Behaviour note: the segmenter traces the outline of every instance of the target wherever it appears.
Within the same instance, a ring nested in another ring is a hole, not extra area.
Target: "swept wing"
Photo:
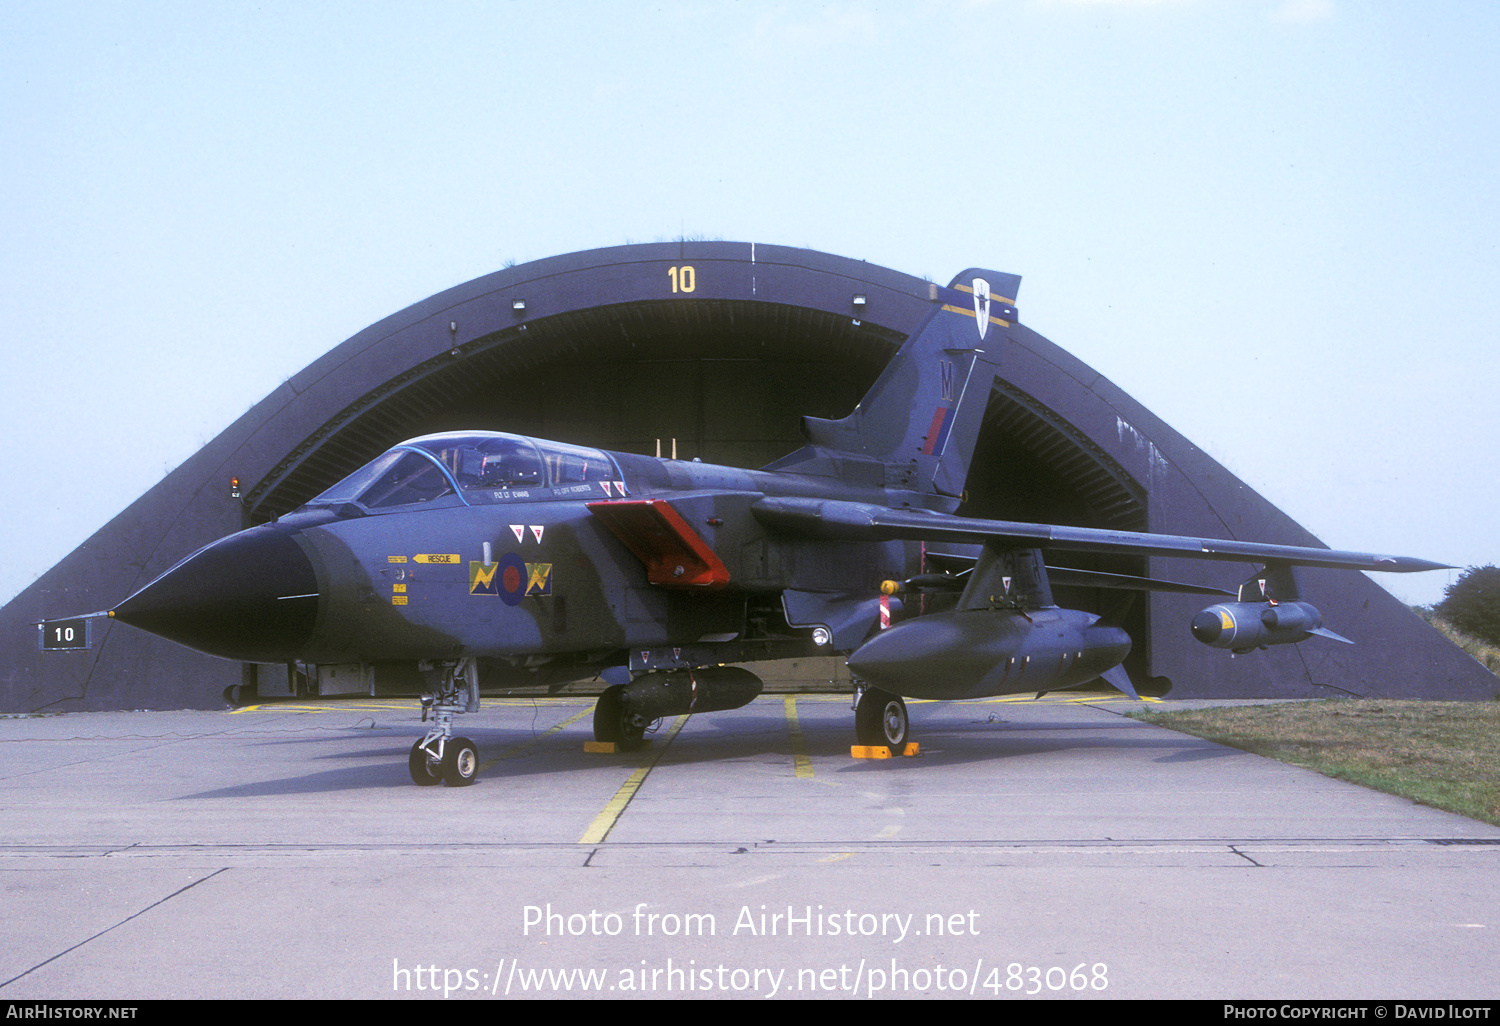
[[[916,509],[902,509],[852,501],[791,497],[767,497],[752,504],[752,512],[763,525],[777,531],[825,539],[870,541],[915,540],[1008,544],[1036,549],[1148,555],[1228,561],[1243,561],[1338,569],[1405,573],[1450,568],[1445,564],[1410,557],[1232,540],[969,518]]]

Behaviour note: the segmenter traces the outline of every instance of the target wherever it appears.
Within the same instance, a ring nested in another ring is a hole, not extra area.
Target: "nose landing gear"
[[[441,782],[453,787],[466,786],[474,782],[478,771],[477,748],[469,738],[453,736],[452,722],[454,714],[479,710],[478,667],[473,657],[466,657],[445,670],[443,681],[436,693],[422,698],[424,723],[431,712],[434,722],[424,738],[414,744],[409,754],[409,771],[413,782],[420,786],[431,786]],[[461,688],[458,682],[460,675],[465,682]]]

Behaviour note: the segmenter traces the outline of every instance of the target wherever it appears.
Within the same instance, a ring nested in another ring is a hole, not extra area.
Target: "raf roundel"
[[[499,558],[496,579],[500,598],[508,605],[515,606],[521,602],[527,590],[528,573],[524,562],[516,553],[507,553]]]

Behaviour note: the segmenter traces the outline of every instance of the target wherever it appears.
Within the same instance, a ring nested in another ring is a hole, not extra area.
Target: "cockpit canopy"
[[[554,497],[560,488],[572,493],[624,494],[620,472],[611,457],[599,450],[500,432],[454,432],[423,436],[399,444],[311,500],[305,507],[330,507],[352,503],[368,512],[413,505],[469,505]]]

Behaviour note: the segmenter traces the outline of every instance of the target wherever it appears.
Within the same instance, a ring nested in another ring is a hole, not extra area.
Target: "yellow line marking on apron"
[[[796,708],[796,697],[788,694],[783,700],[792,744],[796,778],[814,778],[814,773],[800,724]]]
[[[665,753],[671,742],[689,718],[690,713],[679,716],[659,745],[653,745],[648,752],[649,760],[640,765],[593,821],[577,843],[583,844],[594,844],[604,841],[653,768]]]
[[[571,717],[526,740],[517,743],[505,749],[479,767],[481,772],[489,769],[500,762],[518,753],[529,746],[545,738],[566,728],[592,712],[592,708],[586,708]]]

